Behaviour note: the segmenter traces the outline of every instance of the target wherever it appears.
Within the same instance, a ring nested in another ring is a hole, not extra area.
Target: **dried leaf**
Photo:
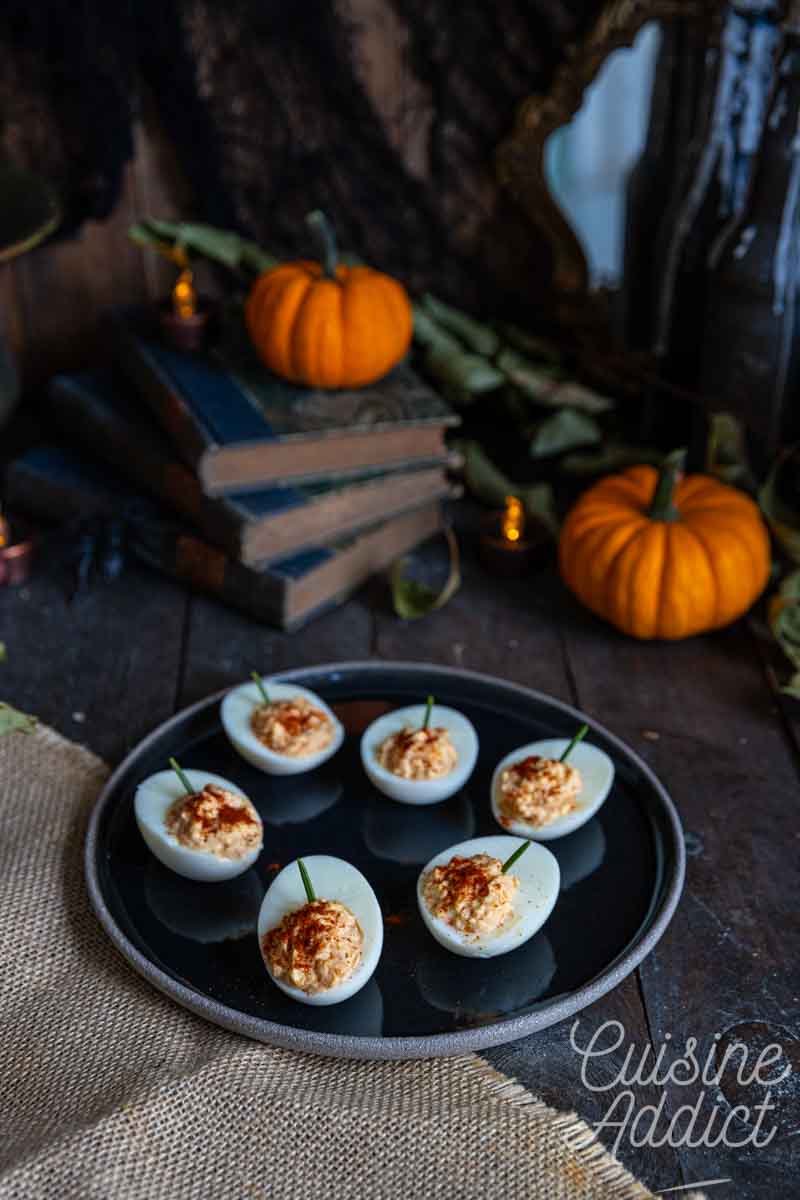
[[[446,330],[441,327],[428,313],[416,303],[413,307],[413,330],[415,339],[429,350],[438,350],[443,352],[464,353],[464,348],[460,341]]]
[[[495,330],[458,309],[439,300],[427,292],[422,299],[422,304],[429,315],[441,326],[461,339],[470,349],[479,354],[490,357],[495,355],[500,345],[500,340]]]
[[[28,734],[32,733],[37,723],[37,718],[21,712],[4,702],[0,702],[0,736],[14,732]]]
[[[486,358],[459,349],[455,351],[430,348],[425,359],[426,367],[439,382],[451,390],[451,395],[460,395],[469,403],[474,397],[496,389],[505,383],[504,374],[496,369]]]
[[[570,408],[591,414],[601,414],[612,410],[616,406],[613,400],[573,380],[564,379],[562,369],[551,364],[535,364],[513,350],[506,349],[497,357],[497,365],[505,372],[507,380],[535,402],[543,406],[556,409]]]
[[[563,359],[562,350],[558,345],[550,340],[530,333],[512,324],[503,324],[499,327],[502,335],[511,345],[536,359],[540,359],[553,364],[560,364]]]
[[[664,454],[656,449],[634,446],[619,442],[610,441],[596,451],[569,454],[561,460],[560,467],[567,474],[578,476],[589,476],[606,474],[640,464],[660,465]]]
[[[457,539],[452,529],[446,528],[444,532],[447,541],[449,554],[449,573],[443,588],[439,591],[405,573],[409,561],[407,556],[396,561],[391,570],[391,585],[394,610],[399,617],[406,620],[414,620],[419,619],[444,606],[456,593],[461,583],[460,564],[460,553]]]
[[[758,501],[763,512],[778,543],[793,562],[800,563],[800,513],[794,510],[779,496],[777,488],[778,475],[783,464],[795,448],[780,456],[773,466],[758,494]]]
[[[752,485],[752,476],[746,446],[745,430],[740,420],[729,412],[716,412],[710,416],[705,466],[706,472],[731,485]]]
[[[157,247],[164,243],[181,246],[192,252],[220,263],[232,269],[247,267],[259,273],[276,267],[279,261],[256,244],[232,232],[200,223],[178,222],[151,218],[130,226],[129,233],[130,238],[139,244]]]
[[[599,425],[592,417],[571,409],[563,409],[549,417],[540,425],[530,445],[530,455],[536,459],[556,455],[580,446],[599,444],[602,440],[602,432]]]
[[[770,599],[768,610],[770,628],[783,652],[792,664],[795,671],[800,671],[800,571],[792,571],[782,582],[778,590]]]

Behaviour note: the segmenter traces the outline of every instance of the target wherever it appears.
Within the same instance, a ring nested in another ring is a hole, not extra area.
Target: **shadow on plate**
[[[475,829],[475,818],[466,792],[462,790],[448,800],[426,807],[407,805],[386,798],[375,792],[366,804],[362,819],[362,834],[368,850],[378,857],[405,865],[424,865],[436,854],[450,846],[473,837]]]
[[[419,963],[416,975],[417,986],[423,998],[433,1007],[473,1021],[490,1021],[499,1016],[524,1009],[545,993],[555,973],[556,963],[552,946],[546,935],[540,932],[518,950],[490,959],[471,959],[454,956],[443,949],[426,951]]]
[[[606,852],[605,835],[598,819],[594,818],[573,833],[547,843],[548,847],[558,860],[561,876],[561,892],[585,879],[601,866]]]
[[[204,944],[234,941],[254,933],[265,889],[253,868],[233,880],[217,883],[196,882],[179,876],[151,857],[145,872],[144,895],[152,914],[174,934]]]

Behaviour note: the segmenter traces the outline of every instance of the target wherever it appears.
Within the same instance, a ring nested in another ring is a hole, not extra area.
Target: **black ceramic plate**
[[[219,724],[219,694],[168,720],[129,755],[110,779],[93,812],[86,844],[86,877],[96,913],[116,945],[139,972],[176,1001],[218,1024],[266,1042],[331,1055],[364,1058],[406,1058],[465,1052],[512,1040],[570,1016],[619,983],[656,944],[676,907],[684,875],[683,835],[677,814],[662,785],[632,750],[592,721],[590,739],[611,754],[617,768],[614,789],[597,816],[574,834],[548,843],[562,867],[562,890],[553,913],[540,933],[519,950],[488,961],[457,958],[438,946],[424,928],[416,908],[415,885],[420,868],[439,850],[471,837],[498,832],[489,809],[489,782],[496,762],[518,745],[546,736],[568,736],[588,717],[540,693],[485,676],[430,665],[377,663],[333,664],[279,675],[314,690],[336,709],[349,732],[342,750],[317,772],[283,779],[265,776],[240,759],[229,745]],[[289,1000],[272,985],[263,969],[254,928],[262,895],[278,869],[297,854],[331,853],[353,862],[372,883],[385,916],[385,945],[375,976],[359,994],[338,1006],[312,1007]],[[164,868],[147,850],[133,819],[133,793],[140,780],[165,766],[169,756],[232,779],[253,799],[265,823],[265,848],[256,866],[237,880],[223,884],[191,883]],[[481,744],[478,765],[465,790],[444,803],[424,808],[400,805],[382,797],[368,782],[359,761],[359,735],[368,722],[385,710],[418,701],[432,691],[439,702],[461,709],[476,726]]]

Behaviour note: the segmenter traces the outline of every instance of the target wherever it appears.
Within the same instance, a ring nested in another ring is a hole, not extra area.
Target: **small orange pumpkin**
[[[273,372],[293,382],[326,389],[351,388],[367,385],[386,374],[407,352],[412,335],[413,319],[409,297],[400,282],[366,266],[338,265],[335,241],[331,225],[320,211],[308,215],[307,222],[323,245],[323,263],[301,260],[287,263],[264,273],[254,283],[246,301],[245,316],[250,337],[261,358]]]
[[[680,466],[673,458],[667,460],[660,473],[650,466],[638,466],[603,480],[586,491],[569,513],[562,530],[559,545],[560,570],[565,583],[586,606],[624,632],[642,639],[677,639],[724,626],[744,613],[765,588],[771,564],[768,532],[755,504],[744,493],[703,474],[681,477]]]

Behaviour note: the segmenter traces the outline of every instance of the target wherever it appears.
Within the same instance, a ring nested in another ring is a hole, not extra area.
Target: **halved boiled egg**
[[[325,717],[321,723],[315,716],[312,723],[295,722],[298,736],[287,740],[287,750],[281,751],[272,748],[257,736],[253,727],[253,717],[267,708],[258,682],[245,683],[230,690],[223,699],[220,712],[222,724],[227,737],[239,754],[258,769],[273,775],[291,775],[312,770],[336,753],[344,740],[344,728],[328,705],[314,692],[295,684],[282,683],[265,677],[261,682],[270,704],[301,700],[306,713],[309,707]],[[292,742],[303,747],[302,752],[292,752]]]
[[[531,758],[545,759],[557,762],[570,745],[570,739],[555,738],[533,742],[514,750],[500,761],[494,772],[491,785],[491,806],[494,817],[500,825],[511,833],[538,841],[546,841],[561,837],[578,829],[595,815],[607,797],[614,780],[614,764],[606,753],[594,745],[581,741],[572,747],[567,760],[569,766],[576,768],[580,775],[580,785],[572,810],[544,824],[534,824],[503,810],[501,784],[503,772]]]
[[[461,866],[464,861],[483,856],[493,861],[492,872],[497,873],[497,862],[504,865],[524,843],[511,836],[497,835],[476,838],[453,846],[435,855],[420,874],[417,886],[417,901],[422,919],[431,934],[442,946],[460,956],[487,958],[506,953],[523,945],[541,928],[553,910],[560,889],[560,870],[554,855],[543,846],[532,842],[503,875],[518,881],[508,897],[494,896],[494,888],[484,898],[482,873],[487,869],[480,860],[475,866],[475,874]],[[452,863],[452,879],[445,870],[441,889],[435,886],[435,868],[450,868]],[[457,926],[463,922],[465,913],[469,913],[474,927],[468,930]],[[493,924],[505,909],[507,913],[499,924]],[[432,908],[431,899],[432,887],[437,895]]]
[[[174,770],[164,770],[147,778],[137,787],[134,802],[135,819],[143,838],[152,852],[165,866],[188,879],[210,882],[229,880],[244,873],[257,860],[263,845],[263,827],[259,816],[248,802],[249,824],[257,823],[257,845],[253,839],[252,828],[248,829],[247,841],[252,843],[234,856],[233,852],[217,853],[212,850],[182,843],[167,827],[167,818],[174,804],[189,798],[187,790]],[[205,771],[188,769],[183,772],[194,793],[201,793],[207,785],[213,785],[248,800],[237,786],[224,778]]]
[[[358,869],[344,860],[329,855],[311,855],[302,860],[316,899],[310,902],[297,860],[289,864],[275,877],[264,898],[258,918],[258,939],[265,967],[275,985],[288,996],[305,1004],[328,1005],[344,1001],[363,988],[375,971],[383,947],[383,919],[377,899],[371,885]],[[289,976],[294,973],[303,977],[304,987],[289,981]],[[332,912],[319,909],[326,902],[334,908]]]
[[[478,738],[472,723],[457,710],[434,703],[431,707],[420,704],[396,710],[375,720],[364,732],[361,742],[361,758],[366,774],[375,787],[393,800],[412,805],[436,804],[454,794],[467,782],[475,767],[478,751]],[[431,736],[429,759],[430,773],[425,778],[426,747],[414,744],[413,736],[423,730],[427,715],[427,731]],[[437,774],[437,762],[442,763],[442,751],[453,757],[450,747],[455,751],[453,764],[446,772]],[[389,745],[395,749],[396,769],[390,769],[380,761]],[[413,771],[423,772],[414,777],[409,774]]]

